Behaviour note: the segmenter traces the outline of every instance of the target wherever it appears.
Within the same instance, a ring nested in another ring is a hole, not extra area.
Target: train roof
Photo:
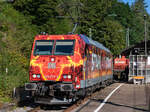
[[[93,45],[97,47],[106,51],[107,52],[111,53],[109,49],[103,46],[104,45],[100,43],[91,39],[88,37],[82,34],[78,35],[85,41],[85,43]]]

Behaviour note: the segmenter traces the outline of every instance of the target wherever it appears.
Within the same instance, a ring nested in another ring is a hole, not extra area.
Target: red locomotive
[[[114,59],[114,78],[117,79],[124,80],[128,80],[128,73],[129,69],[128,71],[129,65],[129,59],[125,58],[125,56],[123,56],[119,58],[118,57]]]
[[[63,104],[70,103],[74,101],[82,96],[84,96],[99,87],[105,82],[110,80],[111,82],[113,77],[112,72],[112,55],[110,51],[101,44],[97,42],[92,40],[84,35],[75,35],[40,35],[36,36],[34,41],[31,55],[29,76],[30,78],[30,83],[25,83],[25,90],[30,91],[33,98],[36,103],[53,104]]]

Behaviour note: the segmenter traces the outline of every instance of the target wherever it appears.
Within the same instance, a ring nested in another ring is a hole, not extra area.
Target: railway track
[[[99,93],[101,89],[100,89],[98,90],[91,95],[88,96],[84,98],[79,100],[73,104],[72,105],[64,106],[59,106],[55,107],[57,106],[52,106],[40,105],[28,104],[27,106],[23,106],[22,104],[22,106],[17,108],[17,109],[10,111],[11,112],[71,112],[73,110],[79,109],[77,108],[80,107],[83,105],[84,105],[90,101],[91,101],[91,98],[95,96]],[[31,107],[28,105],[32,105]]]
[[[87,105],[92,101],[92,98],[96,96],[99,93],[102,88],[100,90],[98,90],[92,94],[92,95],[88,96],[83,99],[82,99],[76,102],[75,104],[74,104],[65,110],[64,110],[64,112],[71,112],[72,110],[73,112],[79,112],[83,107]],[[73,110],[74,110],[74,111]]]
[[[96,95],[99,91],[97,91],[91,95],[86,97],[83,99],[79,100],[75,103],[67,107],[65,108],[67,109],[60,108],[59,110],[58,108],[54,109],[51,108],[50,110],[49,107],[45,106],[43,110],[43,106],[41,109],[41,106],[38,106],[26,112],[40,112],[42,109],[42,112],[44,112],[44,110],[47,112],[54,112],[52,111],[58,112],[56,111],[63,112],[71,112],[71,111],[76,109],[76,107],[78,111],[79,110],[81,109],[77,107],[81,106],[79,107],[81,107],[85,105],[90,101],[92,101],[90,99]]]

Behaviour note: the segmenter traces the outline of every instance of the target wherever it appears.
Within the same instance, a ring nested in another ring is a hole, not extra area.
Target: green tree
[[[132,23],[134,27],[133,28],[135,29],[133,33],[134,34],[134,38],[132,38],[132,42],[138,42],[144,40],[144,15],[147,15],[147,18],[149,16],[146,11],[146,8],[147,6],[144,0],[136,0],[135,2],[131,7],[132,11],[134,14],[134,18],[132,22]],[[137,33],[134,33],[135,32]]]
[[[55,0],[16,0],[13,5],[14,7],[25,15],[30,17],[31,22],[35,25],[43,32],[47,32],[51,34],[59,34],[63,32],[65,35],[68,31],[70,27],[66,19],[61,18],[57,18],[59,17],[59,11],[58,13],[57,8],[60,3],[59,1]]]
[[[114,20],[116,20],[124,27],[124,31],[128,28],[130,28],[130,45],[132,45],[138,42],[139,42],[145,38],[143,38],[144,36],[144,28],[143,13],[143,9],[145,12],[145,7],[144,7],[145,5],[143,1],[144,0],[138,0],[140,1],[136,1],[135,4],[134,3],[131,9],[130,6],[127,4],[122,3],[124,2],[118,2],[114,1],[111,8],[110,7],[109,13],[117,14],[116,15],[115,17],[110,17]],[[142,9],[140,8],[143,7]],[[136,14],[139,13],[141,14]],[[134,7],[136,8],[133,8]]]
[[[119,53],[125,46],[125,34],[124,30],[122,26],[119,22],[116,21],[114,17],[111,17],[113,13],[114,14],[116,13],[110,11],[109,9],[111,9],[114,2],[117,3],[117,1],[103,0],[88,0],[84,1],[84,0],[82,2],[84,5],[84,9],[82,10],[82,14],[81,18],[82,18],[81,22],[81,26],[80,29],[83,34],[88,34],[89,32],[89,28],[93,29],[92,30],[92,39],[96,40],[100,42],[110,49],[111,50],[113,54],[119,54]]]
[[[125,32],[123,28],[120,24],[119,22],[110,20],[105,20],[102,25],[101,31],[99,31],[100,33],[99,32],[100,36],[99,34],[100,37],[98,39],[99,42],[103,43],[106,47],[110,49],[111,52],[115,55],[119,55],[121,50],[123,50],[125,47]]]
[[[82,9],[81,24],[81,29],[80,27],[81,33],[88,34],[89,30],[89,28],[91,28],[95,30],[95,32],[93,32],[93,35],[96,36],[99,34],[96,34],[96,30],[100,30],[101,26],[101,25],[103,22],[105,18],[108,14],[107,12],[108,8],[112,7],[111,6],[111,3],[113,3],[109,0],[99,0],[101,1],[97,0],[82,0],[82,2],[84,6],[83,11]]]
[[[132,9],[136,15],[137,16],[143,18],[143,15],[148,13],[146,11],[147,6],[145,2],[145,0],[135,0],[135,3],[132,5]]]

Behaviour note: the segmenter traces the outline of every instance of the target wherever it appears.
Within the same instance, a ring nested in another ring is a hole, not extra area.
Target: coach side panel
[[[101,63],[102,67],[101,71],[102,81],[103,82],[109,79],[112,79],[113,78],[112,67],[112,56],[108,53],[104,51],[102,52],[102,56]]]
[[[86,45],[85,50],[85,55],[83,67],[84,80],[81,80],[81,88],[89,87],[100,82],[101,82],[102,78],[101,80],[101,73],[100,75],[101,71],[101,51],[100,49],[95,47],[96,46]]]

